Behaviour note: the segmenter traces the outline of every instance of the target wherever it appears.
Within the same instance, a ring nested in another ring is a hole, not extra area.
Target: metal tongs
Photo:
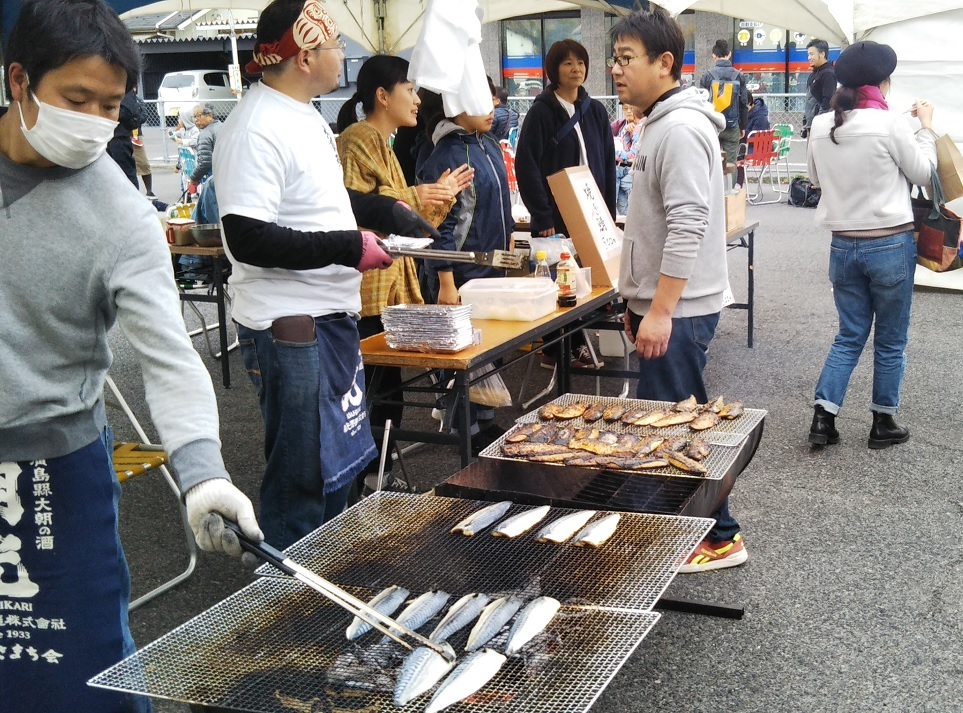
[[[504,250],[482,251],[454,251],[411,247],[392,243],[390,240],[385,242],[386,251],[394,257],[408,257],[431,260],[482,265],[508,270],[513,269],[519,269],[523,266],[525,259],[523,255]]]
[[[236,533],[242,548],[301,582],[372,626],[379,631],[410,650],[416,648],[402,637],[409,637],[417,642],[417,645],[427,647],[439,654],[447,661],[454,661],[452,650],[436,643],[399,623],[394,619],[379,612],[341,588],[288,558],[280,551],[265,542],[255,543],[244,535],[236,524],[225,519],[225,526]]]

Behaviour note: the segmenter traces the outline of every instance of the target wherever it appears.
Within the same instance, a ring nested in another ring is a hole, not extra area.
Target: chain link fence
[[[172,165],[177,163],[179,145],[171,135],[178,122],[178,114],[184,109],[190,116],[198,102],[164,102],[160,100],[146,101],[148,118],[142,128],[142,132],[150,161],[155,164]],[[799,136],[803,118],[805,103],[805,94],[755,94],[754,96],[764,98],[769,109],[770,121],[772,125],[783,123],[792,125],[795,135]],[[321,98],[313,99],[313,104],[326,122],[333,124],[342,105],[347,100],[343,97]],[[600,96],[594,97],[605,106],[611,122],[622,116],[618,96]],[[519,113],[521,123],[534,102],[534,97],[509,97],[509,108]],[[218,118],[225,119],[238,101],[233,99],[207,102]],[[797,168],[805,164],[798,160],[793,163]]]

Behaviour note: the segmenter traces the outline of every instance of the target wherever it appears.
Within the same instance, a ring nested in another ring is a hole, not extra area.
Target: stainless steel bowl
[[[190,231],[197,245],[201,247],[218,247],[222,245],[222,238],[220,225],[216,224],[199,224],[190,227]]]

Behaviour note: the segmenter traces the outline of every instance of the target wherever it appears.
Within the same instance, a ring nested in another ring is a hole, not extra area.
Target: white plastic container
[[[528,277],[519,278],[509,277],[507,278],[480,278],[471,280],[463,285],[459,291],[462,303],[472,305],[472,319],[488,319],[510,321],[532,321],[554,312],[556,308],[557,287],[551,279]]]

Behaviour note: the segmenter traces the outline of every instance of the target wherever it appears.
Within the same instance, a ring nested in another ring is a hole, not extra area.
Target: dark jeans
[[[687,318],[673,318],[672,330],[666,354],[658,359],[639,360],[639,379],[636,396],[640,399],[677,402],[694,395],[700,403],[707,403],[708,397],[703,376],[709,344],[713,338],[720,316],[719,312],[702,316]],[[730,515],[727,499],[712,515],[716,520],[716,524],[706,538],[712,542],[731,540],[741,529],[737,521]],[[633,335],[637,333],[642,317],[630,311],[630,324]]]
[[[268,543],[281,550],[300,539],[343,511],[346,504],[351,482],[333,492],[325,493],[322,463],[320,428],[321,366],[317,342],[301,344],[276,340],[270,330],[253,330],[237,324],[241,352],[246,370],[257,391],[264,424],[266,466],[260,490],[260,524]],[[358,344],[344,345],[345,353],[357,352]],[[354,442],[346,438],[342,440],[347,451],[354,447]]]

